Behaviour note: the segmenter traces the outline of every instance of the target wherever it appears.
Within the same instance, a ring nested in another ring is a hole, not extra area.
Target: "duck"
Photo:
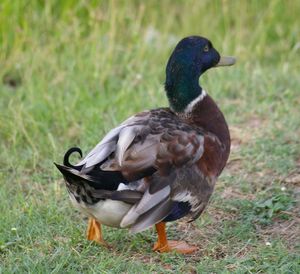
[[[166,223],[178,220],[184,217],[190,222],[196,220],[202,213],[206,207],[213,192],[217,179],[226,165],[230,152],[230,135],[228,126],[223,114],[216,103],[200,85],[199,80],[200,76],[211,68],[233,65],[237,60],[231,56],[221,56],[209,39],[199,36],[188,36],[179,41],[172,53],[167,63],[164,89],[169,103],[169,107],[163,107],[141,112],[128,118],[118,126],[109,131],[99,143],[83,158],[81,148],[72,147],[65,153],[62,164],[55,164],[64,177],[68,193],[73,205],[89,217],[87,233],[87,239],[104,246],[108,246],[103,237],[102,225],[119,228],[126,228],[134,234],[155,226],[158,237],[153,250],[161,253],[174,251],[183,254],[194,253],[198,248],[184,241],[167,240]],[[79,153],[82,159],[76,164],[70,164],[69,157],[74,153]]]

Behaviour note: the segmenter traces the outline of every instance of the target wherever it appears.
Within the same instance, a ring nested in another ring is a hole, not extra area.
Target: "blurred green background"
[[[299,146],[300,124],[299,98],[300,40],[300,1],[173,1],[86,1],[64,0],[40,1],[2,0],[0,4],[0,180],[0,273],[73,273],[77,272],[130,273],[259,273],[296,273],[299,269],[299,242],[297,202],[299,195],[300,151]],[[235,67],[210,70],[201,79],[201,84],[219,104],[229,122],[232,138],[232,153],[228,167],[221,177],[210,206],[202,218],[192,225],[169,224],[170,237],[187,239],[200,245],[200,252],[194,256],[186,257],[174,254],[158,255],[151,252],[151,246],[155,239],[153,231],[131,236],[125,231],[106,228],[106,237],[114,246],[113,250],[105,250],[84,240],[85,219],[69,205],[63,181],[53,165],[53,161],[61,162],[65,150],[74,145],[80,146],[86,152],[94,146],[108,130],[132,114],[142,110],[167,105],[163,89],[165,66],[170,53],[178,41],[187,35],[200,35],[209,38],[221,54],[237,56],[238,61]]]

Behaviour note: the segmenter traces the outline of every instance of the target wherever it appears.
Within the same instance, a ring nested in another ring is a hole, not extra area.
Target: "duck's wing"
[[[116,171],[121,172],[128,181],[132,181],[142,178],[147,174],[151,174],[157,171],[162,175],[168,175],[172,167],[179,167],[197,162],[203,153],[203,148],[204,138],[199,130],[183,121],[167,108],[163,108],[140,113],[128,119],[119,126],[110,131],[94,149],[81,161],[76,166],[82,166],[81,173],[86,173],[93,167],[100,164],[101,170],[108,171]]]
[[[130,118],[117,127],[110,131],[103,139],[78,165],[82,167],[80,173],[83,174],[89,174],[92,169],[95,173],[95,167],[102,171],[111,172],[119,172],[129,182],[143,179],[148,185],[140,201],[136,203],[123,219],[121,225],[123,227],[130,227],[135,232],[141,231],[165,218],[170,212],[173,202],[170,197],[172,185],[175,176],[173,171],[177,168],[185,166],[191,166],[199,160],[203,153],[204,147],[204,137],[198,129],[186,123],[177,116],[169,108],[163,108],[140,113]],[[118,194],[113,198],[118,200]]]

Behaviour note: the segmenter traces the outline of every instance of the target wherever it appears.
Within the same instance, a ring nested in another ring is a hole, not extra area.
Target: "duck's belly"
[[[106,199],[108,200],[99,201],[98,203],[91,207],[89,209],[90,214],[94,216],[94,218],[98,220],[99,222],[108,226],[116,227],[120,227],[120,224],[123,218],[127,213],[132,206],[128,204],[121,201],[117,201]]]
[[[102,200],[92,205],[88,205],[83,202],[78,203],[72,195],[70,195],[71,200],[73,205],[77,208],[82,212],[87,215],[94,218],[102,224],[109,226],[114,227],[120,228],[120,224],[123,218],[127,213],[132,206],[132,205],[125,203],[121,201],[109,200],[111,199]]]

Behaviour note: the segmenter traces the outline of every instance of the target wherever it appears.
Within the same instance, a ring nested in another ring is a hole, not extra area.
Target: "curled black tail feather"
[[[63,164],[68,167],[73,168],[78,170],[78,166],[76,166],[72,165],[69,161],[69,158],[72,153],[77,152],[81,155],[79,156],[82,157],[82,152],[80,148],[76,147],[73,147],[71,148],[65,153],[63,161]]]
[[[121,182],[125,184],[129,182],[123,177],[122,172],[116,171],[105,171],[101,170],[99,166],[101,163],[96,165],[86,172],[82,172],[83,165],[72,165],[69,160],[70,155],[74,152],[78,152],[82,158],[82,152],[80,148],[76,147],[72,147],[65,153],[63,161],[63,165],[61,165],[54,163],[63,175],[66,181],[70,184],[79,185],[81,186],[84,182],[96,189],[112,190],[116,190]]]

